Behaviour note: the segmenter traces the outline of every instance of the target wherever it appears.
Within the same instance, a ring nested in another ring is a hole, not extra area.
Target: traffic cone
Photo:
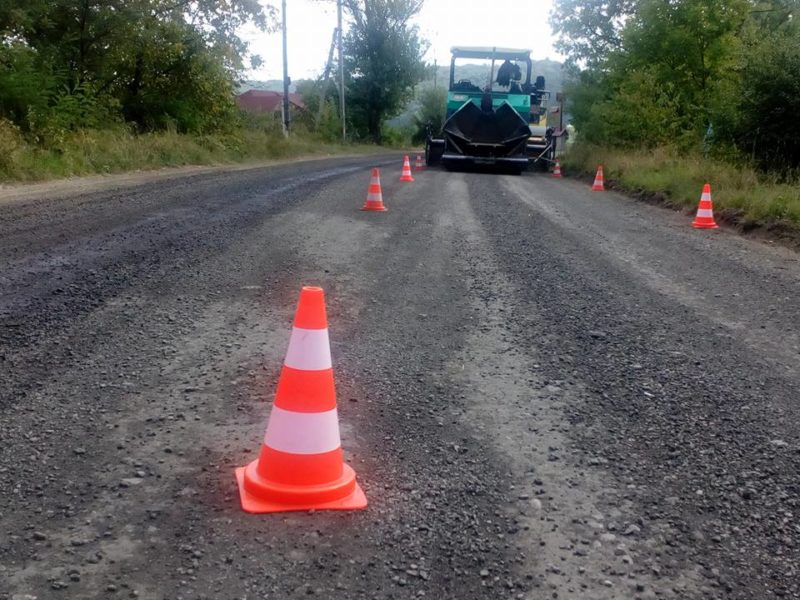
[[[558,159],[556,159],[555,164],[554,170],[552,176],[552,177],[557,178],[562,178],[561,168],[560,167],[560,163]]]
[[[323,289],[316,287],[302,287],[290,340],[259,457],[248,465],[235,470],[242,507],[248,513],[267,513],[316,509],[351,510],[366,508],[367,501],[352,468],[344,463],[340,441],[335,392]]]
[[[592,187],[592,191],[604,191],[604,176],[603,169],[602,165],[599,165],[597,170],[595,179]]]
[[[701,198],[695,218],[692,224],[694,228],[703,229],[714,229],[718,228],[713,216],[713,208],[710,185],[706,183],[703,188]]]
[[[373,168],[367,196],[365,203],[361,210],[364,211],[379,211],[384,212],[388,210],[383,203],[379,169],[377,168]]]
[[[424,167],[421,155],[417,155],[416,159],[415,170],[418,171],[424,170]]]
[[[414,180],[411,173],[410,161],[408,155],[404,155],[404,162],[402,174],[400,180],[402,182],[413,182]]]

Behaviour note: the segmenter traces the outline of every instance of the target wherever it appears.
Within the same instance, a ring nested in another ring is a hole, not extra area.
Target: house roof
[[[250,90],[237,96],[236,101],[240,108],[253,112],[280,112],[283,100],[283,94],[279,92],[267,90]],[[289,93],[289,100],[290,104],[304,111],[305,107],[302,95],[295,93]]]

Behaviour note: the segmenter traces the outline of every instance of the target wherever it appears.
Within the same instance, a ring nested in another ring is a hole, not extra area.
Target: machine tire
[[[430,137],[426,139],[425,150],[425,162],[426,166],[436,166],[441,164],[441,157],[444,152],[444,147],[440,148],[436,147],[432,144],[432,140]]]

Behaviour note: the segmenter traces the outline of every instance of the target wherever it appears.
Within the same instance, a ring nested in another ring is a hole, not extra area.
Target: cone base
[[[709,224],[693,222],[692,226],[697,229],[717,229],[720,227],[715,223],[711,223]]]
[[[400,182],[412,182],[415,180],[411,177],[401,177],[400,180]]]
[[[605,191],[605,189],[601,187],[592,187],[592,189],[591,191],[597,192],[601,192]]]
[[[245,512],[257,514],[314,510],[358,510],[367,507],[367,500],[363,491],[355,480],[355,473],[349,465],[343,463],[343,473],[341,479],[326,486],[289,486],[262,481],[257,472],[257,459],[245,467],[236,468],[235,473],[239,489],[241,505]],[[257,496],[247,488],[273,487],[275,492],[272,498]],[[281,502],[280,497],[285,495],[293,496],[296,501],[288,502]],[[343,497],[331,499],[329,498],[337,493],[345,493]],[[320,501],[320,496],[326,499]]]
[[[378,207],[370,207],[366,205],[359,210],[364,211],[383,212],[387,212],[388,210],[389,209],[384,206]]]
[[[560,173],[558,174],[555,173],[551,176],[554,178],[561,178],[563,177]]]

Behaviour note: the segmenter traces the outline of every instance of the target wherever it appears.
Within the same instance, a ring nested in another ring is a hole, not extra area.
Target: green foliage
[[[633,13],[637,3],[633,0],[556,0],[550,16],[550,25],[557,38],[556,49],[565,54],[573,65],[578,62],[584,63],[591,67],[598,67],[604,63],[608,55],[621,49],[621,40],[620,33],[627,18]]]
[[[413,97],[413,87],[425,77],[425,66],[422,60],[424,48],[416,27],[410,24],[410,20],[421,8],[422,0],[344,0],[352,19],[351,27],[344,41],[345,65],[350,77],[347,87],[349,129],[355,137],[381,143],[383,123],[386,119],[398,113],[405,103]]]
[[[315,130],[318,136],[323,140],[332,143],[342,140],[342,127],[338,107],[338,100],[329,98],[325,103],[318,114],[318,118],[315,123]]]
[[[569,15],[555,26],[561,36],[561,49],[568,51],[574,68],[566,89],[573,122],[587,141],[610,146],[651,148],[666,144],[686,149],[704,147],[707,155],[733,160],[746,156],[762,165],[784,169],[800,167],[800,126],[795,116],[800,110],[800,28],[792,17],[797,13],[798,0],[642,0],[638,2],[592,0],[579,6],[578,0],[557,0],[553,15]]]
[[[0,115],[24,127],[28,126],[27,120],[30,110],[39,113],[47,110],[49,97],[56,90],[57,80],[53,73],[41,64],[36,52],[22,43],[13,43],[6,45],[0,43]]]
[[[81,129],[92,129],[112,126],[121,120],[111,107],[117,106],[112,98],[104,97],[95,91],[89,83],[82,83],[72,89],[65,86],[50,96],[50,105],[44,108],[28,108],[27,125],[34,134],[37,141],[59,151],[69,132]]]
[[[429,132],[434,135],[438,134],[442,129],[446,115],[446,111],[447,89],[442,87],[427,87],[421,93],[419,99],[420,103],[420,107],[418,111],[414,116],[414,132],[412,136],[411,141],[416,144],[422,143],[427,139]]]
[[[23,4],[0,1],[0,34],[5,41],[0,47],[0,114],[44,142],[63,140],[69,132],[89,127],[111,126],[123,119],[142,131],[170,128],[188,132],[218,131],[235,126],[236,116],[232,95],[233,84],[247,48],[236,32],[248,21],[267,28],[273,21],[273,9],[262,8],[258,0],[195,0],[187,3],[170,0],[30,0]]]
[[[394,127],[386,125],[382,128],[380,145],[398,148],[404,148],[409,146],[411,142],[411,138],[413,130],[409,128],[398,127]]]
[[[736,123],[733,128],[736,142],[745,152],[749,151],[757,162],[766,167],[800,166],[800,63],[800,28],[794,27],[779,31],[760,39],[749,51],[749,55],[742,69],[742,91]]]
[[[9,121],[4,119],[0,119],[0,175],[7,173],[10,171],[14,164],[17,151],[23,146],[23,140],[19,128]]]
[[[571,121],[586,139],[595,143],[602,143],[604,136],[602,125],[603,113],[600,107],[611,95],[611,91],[606,74],[597,70],[585,70],[572,73],[570,78],[565,82],[564,92],[568,101],[568,107]],[[601,122],[594,122],[597,118]]]
[[[658,78],[650,69],[645,68],[640,71],[633,71],[622,81],[614,97],[605,101],[591,105],[590,120],[586,138],[611,141],[615,145],[631,148],[641,146],[650,148],[669,143],[673,143],[681,138],[682,124],[678,117],[680,113],[680,104],[673,84],[660,82]]]
[[[666,3],[661,0],[645,0],[639,3],[636,13],[623,30],[625,56],[619,60],[619,66],[628,71],[646,68],[653,75],[653,82],[669,88],[675,103],[675,125],[688,132],[694,131],[699,137],[708,125],[713,106],[717,104],[720,91],[731,78],[736,76],[734,69],[739,52],[737,35],[744,23],[748,9],[747,0],[684,0]]]
[[[746,165],[706,158],[700,154],[663,146],[652,150],[610,150],[606,147],[579,143],[562,159],[562,166],[567,173],[584,173],[593,175],[597,165],[603,163],[607,181],[620,188],[635,192],[643,192],[661,195],[672,206],[693,210],[697,207],[703,184],[707,182],[710,173],[715,174],[712,189],[715,211],[719,217],[730,218],[742,224],[763,225],[782,223],[800,229],[800,179],[782,182],[759,173]]]
[[[323,140],[333,143],[342,140],[342,127],[339,112],[339,97],[337,87],[331,79],[327,82],[307,80],[301,80],[295,83],[297,92],[303,96],[306,110],[295,118],[295,123],[300,123],[309,131],[313,132]],[[325,97],[324,104],[320,108],[320,102],[323,92]]]
[[[26,141],[15,126],[6,121],[0,121],[0,181],[31,181],[97,173],[112,173],[143,169],[155,169],[167,166],[240,163],[316,155],[325,155],[374,151],[374,147],[364,147],[326,143],[313,136],[299,132],[287,139],[282,134],[279,121],[272,121],[263,115],[244,122],[242,127],[231,133],[181,134],[174,131],[166,131],[138,134],[125,127],[72,131],[65,134],[59,149],[48,148]]]

